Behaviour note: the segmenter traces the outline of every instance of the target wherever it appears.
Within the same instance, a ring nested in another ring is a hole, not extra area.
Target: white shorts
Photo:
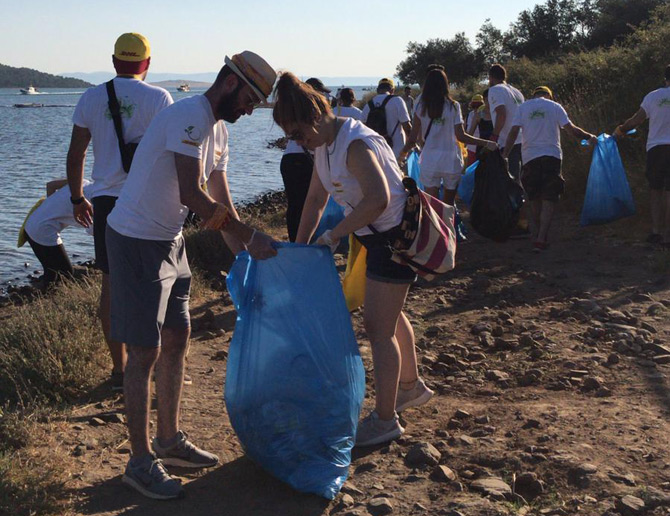
[[[443,183],[445,190],[456,190],[461,178],[461,173],[437,172],[427,171],[421,170],[420,175],[420,180],[424,187],[439,188]]]

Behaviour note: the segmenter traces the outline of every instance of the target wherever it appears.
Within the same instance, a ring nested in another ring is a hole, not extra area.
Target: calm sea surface
[[[27,244],[20,249],[16,247],[18,231],[29,209],[45,193],[45,184],[52,179],[64,178],[66,174],[65,161],[70,138],[74,108],[83,90],[46,89],[41,95],[21,95],[17,89],[0,89],[0,171],[2,178],[0,185],[0,290],[11,284],[24,283],[28,275],[42,268]],[[234,202],[249,201],[265,191],[283,189],[279,166],[282,151],[267,148],[267,142],[284,134],[273,122],[270,109],[257,109],[252,116],[244,116],[234,124],[227,124],[230,136],[229,182]],[[64,244],[74,263],[93,258],[93,240],[82,228],[72,226],[62,233]],[[189,93],[170,91],[175,101],[203,91],[193,90]],[[86,165],[86,177],[90,178],[93,148],[89,148]],[[37,103],[45,105],[39,108],[15,108],[18,103]]]

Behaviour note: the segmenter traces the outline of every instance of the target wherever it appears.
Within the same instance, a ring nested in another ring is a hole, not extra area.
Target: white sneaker
[[[422,379],[418,378],[413,388],[408,390],[398,389],[396,403],[396,412],[400,413],[408,408],[420,406],[428,402],[435,393],[427,387]]]
[[[404,433],[404,429],[400,424],[396,413],[392,420],[386,421],[380,419],[375,410],[365,418],[360,421],[357,429],[355,446],[370,446],[391,441],[399,437]]]

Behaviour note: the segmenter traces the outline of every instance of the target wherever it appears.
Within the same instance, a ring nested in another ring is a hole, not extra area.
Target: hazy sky
[[[371,2],[343,0],[328,3],[302,0],[283,1],[257,0],[230,1],[120,0],[113,1],[89,0],[0,0],[0,63],[18,67],[23,66],[51,73],[112,71],[111,56],[115,39],[123,32],[140,32],[148,38],[152,46],[152,72],[192,73],[217,71],[222,65],[224,56],[246,49],[259,53],[277,69],[288,69],[300,75],[343,76],[378,76],[393,75],[396,66],[405,56],[408,41],[425,41],[430,38],[449,38],[461,30],[473,41],[479,27],[489,17],[498,28],[506,29],[521,11],[539,2],[526,0],[440,0]]]

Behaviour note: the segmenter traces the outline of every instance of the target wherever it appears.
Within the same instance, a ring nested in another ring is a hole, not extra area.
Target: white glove
[[[329,247],[332,253],[334,253],[339,245],[339,240],[332,240],[332,230],[327,230],[317,239],[316,244],[319,245],[325,245]]]

